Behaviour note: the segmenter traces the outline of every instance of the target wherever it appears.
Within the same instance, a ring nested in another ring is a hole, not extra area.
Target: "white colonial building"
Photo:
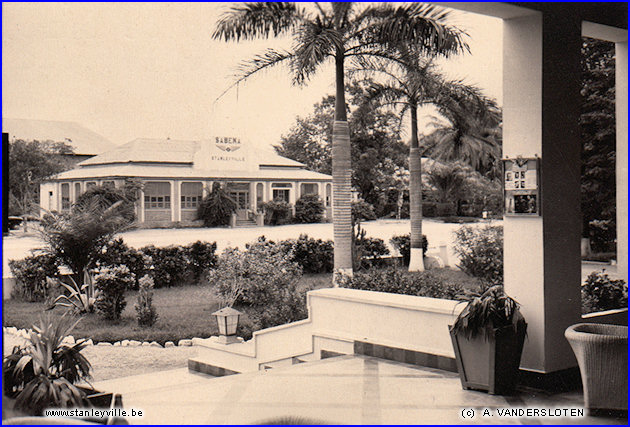
[[[293,205],[303,194],[318,193],[326,208],[326,220],[331,220],[332,188],[332,176],[307,170],[304,164],[278,155],[271,150],[259,149],[234,137],[214,137],[203,141],[183,141],[167,139],[138,139],[77,164],[77,168],[58,174],[40,186],[40,204],[44,211],[62,211],[69,210],[73,202],[91,186],[101,185],[122,186],[127,178],[139,179],[143,184],[143,192],[136,206],[138,222],[145,226],[163,226],[172,223],[191,223],[197,219],[197,208],[201,200],[212,188],[213,183],[218,183],[228,191],[237,203],[237,219],[242,222],[254,221],[263,203],[271,200],[285,201]]]

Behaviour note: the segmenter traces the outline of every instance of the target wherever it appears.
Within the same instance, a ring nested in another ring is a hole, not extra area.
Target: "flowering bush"
[[[152,304],[154,281],[150,276],[146,275],[139,280],[139,292],[137,297],[137,301],[134,307],[136,311],[136,316],[139,327],[151,327],[156,321],[158,316],[155,309]]]
[[[465,272],[470,275],[478,278],[490,285],[496,285],[503,284],[503,228],[500,226],[487,226],[482,228],[469,226],[463,226],[455,231],[456,240],[455,238],[454,251],[460,256],[460,263],[459,267]]]
[[[136,278],[132,289],[138,289],[139,279],[145,275],[149,270],[152,263],[152,259],[141,251],[130,247],[125,244],[122,238],[118,238],[109,242],[97,256],[95,260],[98,267],[113,267],[121,265],[125,265]]]
[[[57,258],[51,255],[43,254],[42,255],[30,256],[20,260],[13,260],[9,261],[9,267],[13,275],[17,280],[16,285],[12,291],[12,297],[31,302],[39,302],[43,301],[50,296],[50,292],[47,277],[54,278],[58,277],[58,270],[59,262]]]
[[[125,291],[131,288],[135,282],[135,277],[126,266],[110,267],[102,268],[94,278],[95,287],[98,291],[95,304],[96,309],[107,319],[111,320],[115,320],[119,319],[122,312],[126,305],[125,296]]]
[[[300,266],[289,259],[280,246],[272,242],[262,241],[250,245],[245,252],[238,249],[228,248],[219,256],[216,268],[209,273],[210,286],[214,286],[217,295],[226,300],[232,298],[234,306],[239,306],[246,312],[251,331],[240,331],[247,337],[249,332],[306,318],[306,309],[305,292],[299,292],[297,286],[302,273]]]
[[[586,281],[581,288],[582,304],[582,314],[603,311],[619,308],[624,308],[628,306],[628,296],[627,283],[622,279],[615,280],[610,278],[606,272],[593,272],[588,277]]]

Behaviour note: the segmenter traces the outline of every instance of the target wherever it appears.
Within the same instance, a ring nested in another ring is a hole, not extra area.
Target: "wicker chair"
[[[624,326],[580,323],[566,328],[565,335],[573,350],[579,365],[583,386],[585,407],[593,413],[600,409],[627,411],[627,348],[628,327]]]

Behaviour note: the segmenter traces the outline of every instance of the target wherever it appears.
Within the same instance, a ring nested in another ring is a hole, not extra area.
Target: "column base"
[[[410,260],[409,267],[408,271],[413,272],[420,271],[424,271],[425,269],[423,252],[423,248],[410,248]]]

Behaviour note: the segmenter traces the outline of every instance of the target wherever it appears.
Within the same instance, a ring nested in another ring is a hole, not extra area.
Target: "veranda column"
[[[576,366],[575,358],[563,334],[566,327],[580,320],[580,287],[581,273],[580,240],[581,232],[580,187],[581,144],[578,125],[581,98],[580,87],[581,21],[569,14],[563,16],[533,12],[528,16],[504,20],[503,70],[504,76],[503,144],[504,156],[541,157],[541,217],[504,217],[504,267],[506,291],[522,305],[522,311],[528,323],[528,334],[521,363],[523,369],[547,373]]]
[[[627,82],[628,76],[627,64],[628,58],[628,46],[627,41],[615,44],[616,63],[615,61],[616,101],[616,210],[617,234],[617,272],[628,281],[628,86]]]

